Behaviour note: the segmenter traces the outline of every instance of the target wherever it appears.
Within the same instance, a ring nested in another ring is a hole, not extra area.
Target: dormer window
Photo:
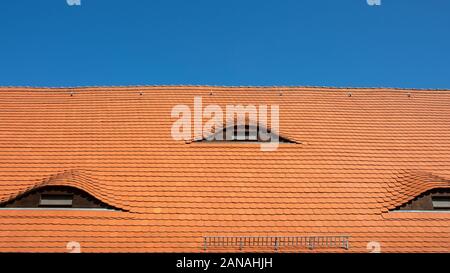
[[[397,211],[450,211],[450,188],[444,188],[442,189],[434,189],[423,193],[415,198],[400,206],[395,209]]]
[[[436,210],[449,210],[450,212],[450,195],[448,196],[436,196],[432,197],[432,201],[433,209]]]
[[[259,126],[249,125],[236,125],[220,129],[216,132],[211,134],[205,138],[201,139],[195,140],[197,142],[201,142],[205,141],[214,142],[222,141],[231,142],[269,142],[275,139],[281,143],[296,143],[296,142],[271,132],[270,130],[258,125]]]
[[[74,198],[73,194],[41,194],[40,198],[39,207],[72,207]]]
[[[66,186],[44,186],[21,194],[1,204],[0,207],[5,208],[30,209],[97,209],[120,210],[101,201],[92,195],[85,191],[74,187]]]

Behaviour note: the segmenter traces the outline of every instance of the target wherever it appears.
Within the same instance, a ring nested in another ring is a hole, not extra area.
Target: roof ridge
[[[52,90],[69,89],[84,89],[99,88],[103,89],[110,88],[118,88],[122,89],[135,88],[213,88],[217,89],[226,88],[234,89],[243,88],[248,88],[267,89],[274,88],[278,89],[282,88],[289,89],[298,89],[302,88],[309,89],[342,90],[366,90],[364,91],[373,90],[382,90],[393,91],[397,90],[402,91],[450,91],[450,88],[422,88],[390,87],[385,87],[381,86],[375,87],[364,87],[336,86],[294,85],[188,85],[179,85],[176,84],[172,85],[97,85],[75,86],[0,86],[0,90],[3,89],[48,89]]]

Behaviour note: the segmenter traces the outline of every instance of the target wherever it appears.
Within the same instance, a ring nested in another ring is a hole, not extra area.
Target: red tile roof
[[[66,185],[81,188],[107,204],[127,211],[33,210],[0,209],[0,251],[5,252],[67,252],[66,245],[72,241],[79,242],[83,252],[203,252],[203,236],[350,236],[348,250],[333,247],[316,249],[280,247],[278,251],[331,252],[368,252],[367,244],[372,241],[381,243],[381,252],[450,252],[450,213],[394,212],[390,210],[433,188],[450,187],[450,90],[353,89],[298,87],[219,87],[197,86],[157,86],[153,87],[25,88],[0,88],[0,203],[9,200],[31,189],[48,185]],[[280,134],[302,144],[281,144],[276,152],[261,152],[257,144],[209,143],[187,143],[171,139],[170,129],[174,120],[170,115],[172,107],[178,104],[193,105],[194,96],[202,96],[204,105],[217,104],[225,108],[225,104],[278,104],[280,108]],[[275,251],[266,247],[245,247],[243,251]],[[220,248],[207,251],[236,251],[240,249]]]

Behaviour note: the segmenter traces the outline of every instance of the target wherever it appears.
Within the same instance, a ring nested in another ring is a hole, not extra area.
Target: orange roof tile
[[[29,190],[47,185],[64,185],[80,188],[106,203],[125,211],[29,210],[0,210],[0,252],[67,252],[67,242],[79,242],[83,252],[203,252],[203,236],[350,236],[350,249],[328,248],[313,251],[336,252],[368,252],[367,244],[372,241],[381,242],[382,252],[450,252],[450,213],[388,212],[429,189],[450,187],[450,90],[415,90],[368,88],[351,89],[312,87],[221,87],[199,86],[143,86],[129,87],[38,88],[0,87],[0,202],[7,201]],[[171,138],[171,108],[179,103],[193,107],[194,96],[203,96],[203,105],[216,104],[224,108],[228,104],[277,104],[280,108],[280,135],[299,144],[280,144],[279,149],[272,152],[262,152],[257,144],[212,143],[186,143]],[[310,252],[307,248],[279,248],[280,252]],[[273,252],[270,248],[243,248],[247,251]],[[239,249],[224,248],[213,251],[239,251]]]

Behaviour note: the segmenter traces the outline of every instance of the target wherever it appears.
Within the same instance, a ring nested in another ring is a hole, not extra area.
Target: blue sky
[[[81,6],[68,6],[65,0],[11,0],[0,3],[0,86],[59,86],[197,84],[203,85],[285,85],[373,87],[434,88],[450,89],[450,0],[381,0],[381,6],[369,6],[365,0],[222,0],[81,0]]]

